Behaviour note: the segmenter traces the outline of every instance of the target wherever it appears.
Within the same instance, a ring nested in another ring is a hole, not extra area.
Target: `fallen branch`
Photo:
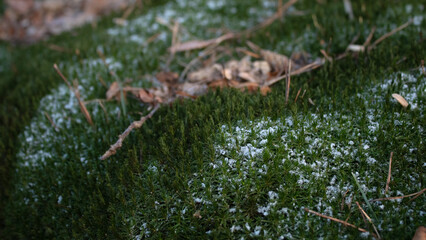
[[[115,154],[117,150],[118,149],[122,147],[122,144],[125,139],[130,133],[133,129],[137,129],[141,127],[146,120],[150,119],[159,108],[161,104],[157,104],[151,112],[147,115],[142,117],[139,121],[134,121],[120,136],[119,134],[119,138],[115,144],[111,145],[110,149],[105,152],[100,159],[104,160],[111,156]]]
[[[411,200],[413,200],[422,194],[426,191],[426,188],[422,189],[421,191],[407,195],[401,196],[391,197],[385,198],[381,198],[370,200],[371,202],[380,201],[393,200],[402,199],[407,197],[416,196]]]
[[[366,232],[371,233],[365,229],[361,228],[358,227],[345,221],[339,219],[324,215],[320,213],[310,210],[306,208],[304,210],[307,212],[314,214],[320,217],[328,219],[342,224],[346,226],[354,228],[361,232]],[[377,238],[377,236],[374,236],[376,235],[372,233],[373,236]]]

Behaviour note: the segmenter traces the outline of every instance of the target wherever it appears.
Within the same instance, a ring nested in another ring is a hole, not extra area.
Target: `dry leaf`
[[[208,88],[206,84],[197,84],[185,82],[184,84],[183,84],[179,87],[180,91],[184,92],[191,96],[198,96],[202,95],[207,92]]]
[[[236,87],[241,89],[243,92],[246,88],[248,91],[248,92],[252,93],[257,92],[258,88],[259,88],[259,84],[255,82],[247,82],[245,83],[241,83],[237,86]]]
[[[239,72],[248,72],[252,70],[252,65],[250,56],[246,56],[238,62],[238,66],[237,68]]]
[[[232,70],[230,69],[224,69],[223,73],[224,73],[225,78],[229,80],[232,80],[233,78]]]
[[[166,85],[167,86],[176,86],[178,79],[179,75],[177,73],[171,72],[160,72],[156,74],[156,77],[158,81]]]
[[[262,50],[261,52],[261,56],[272,66],[273,70],[274,71],[280,73],[280,72],[284,72],[284,70],[288,68],[289,60],[290,62],[289,58],[281,54],[276,53],[271,51],[266,50]]]
[[[260,89],[261,94],[264,96],[265,96],[272,91],[270,87],[268,86],[262,86]]]
[[[118,96],[119,90],[119,86],[118,81],[117,83],[116,81],[112,83],[109,88],[106,94],[107,100],[109,100],[117,96]]]
[[[202,218],[201,213],[200,215],[200,210],[197,210],[193,215],[193,217],[200,219]]]
[[[395,99],[405,108],[409,105],[407,101],[400,95],[396,93],[394,93],[393,92],[392,97]]]
[[[30,11],[34,4],[34,1],[32,0],[7,0],[6,2],[9,7],[18,14],[24,15],[28,13]]]
[[[310,98],[308,98],[308,102],[313,105],[315,106],[315,105],[312,99]]]
[[[144,89],[140,89],[142,90],[139,90],[138,95],[139,99],[143,102],[148,103],[152,103],[156,102],[155,99],[154,95],[152,94],[148,91]]]
[[[214,64],[213,66],[202,68],[197,71],[192,72],[188,74],[188,78],[189,82],[196,83],[208,83],[216,80],[223,79],[223,69],[221,65],[219,64]]]
[[[264,76],[268,75],[268,74],[271,70],[271,68],[267,61],[257,61],[253,62],[253,71],[257,72]]]
[[[238,78],[239,77],[242,79],[246,80],[250,82],[258,83],[259,81],[259,79],[255,76],[252,74],[248,72],[241,72],[238,74]]]

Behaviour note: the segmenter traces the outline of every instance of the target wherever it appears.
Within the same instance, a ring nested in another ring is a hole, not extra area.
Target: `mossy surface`
[[[139,130],[132,133],[118,153],[106,161],[100,161],[99,157],[132,120],[147,112],[146,106],[129,97],[127,103],[128,115],[124,116],[118,102],[105,102],[106,113],[97,102],[87,104],[96,125],[90,128],[79,110],[75,99],[51,67],[56,61],[68,79],[78,79],[82,96],[86,100],[104,98],[106,90],[99,80],[100,76],[108,85],[113,82],[95,51],[100,50],[105,54],[111,67],[122,79],[132,78],[132,86],[149,86],[157,84],[146,75],[160,70],[166,61],[171,34],[167,27],[157,24],[154,18],[177,19],[183,28],[182,40],[205,39],[220,35],[220,27],[242,30],[270,15],[275,7],[275,1],[256,1],[232,2],[199,0],[189,2],[171,1],[133,15],[125,28],[112,24],[112,16],[102,20],[95,29],[88,26],[29,47],[16,47],[1,43],[0,89],[1,119],[2,185],[11,186],[2,189],[2,201],[6,206],[1,213],[5,218],[4,238],[125,238],[249,238],[253,237],[290,238],[359,238],[361,233],[303,212],[304,207],[342,219],[351,215],[349,222],[368,229],[354,204],[357,200],[372,217],[384,238],[411,238],[416,227],[424,223],[425,195],[413,201],[381,202],[372,204],[372,210],[366,205],[351,173],[355,174],[369,199],[412,193],[425,187],[424,127],[425,79],[418,67],[426,52],[420,34],[425,25],[423,7],[416,1],[368,1],[352,2],[356,21],[349,21],[340,0],[319,5],[315,0],[296,3],[295,8],[308,11],[304,16],[291,15],[254,35],[250,40],[264,48],[290,55],[301,49],[320,57],[319,49],[326,49],[332,54],[341,53],[356,34],[361,34],[357,44],[362,44],[373,26],[378,26],[374,39],[414,17],[416,23],[381,43],[373,52],[327,64],[321,69],[292,78],[290,99],[294,99],[298,89],[306,90],[305,96],[296,103],[285,104],[285,88],[283,82],[275,85],[271,94],[265,97],[229,89],[210,93],[194,101],[186,100],[163,107]],[[390,193],[383,194],[390,152],[395,152]],[[197,53],[179,54],[169,67],[176,72],[184,69],[179,63],[190,61]],[[405,96],[410,103],[409,109],[404,109],[390,97],[395,91]],[[66,52],[51,51],[48,44],[57,44],[70,51]],[[160,33],[158,40],[147,46],[143,42],[155,33]],[[243,39],[224,44],[232,48],[244,45]],[[349,197],[353,197],[350,210],[343,202],[350,203]],[[314,26],[313,14],[317,20],[319,28]],[[57,129],[45,117],[50,116]],[[309,97],[315,102],[315,107],[308,102]]]

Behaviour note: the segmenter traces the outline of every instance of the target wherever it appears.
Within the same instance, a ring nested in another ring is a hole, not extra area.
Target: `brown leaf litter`
[[[0,19],[0,39],[8,41],[31,43],[45,38],[50,35],[55,35],[73,28],[95,20],[98,16],[107,14],[113,11],[121,10],[127,8],[128,10],[124,14],[122,19],[128,17],[132,9],[137,5],[141,6],[142,0],[135,1],[129,0],[35,0],[5,0],[6,8],[4,14]]]
[[[309,53],[304,52],[294,53],[289,57],[273,51],[264,49],[247,40],[247,46],[253,51],[250,51],[243,47],[239,47],[232,50],[224,48],[226,53],[231,56],[235,53],[244,53],[245,56],[238,60],[232,59],[224,63],[218,63],[217,52],[221,49],[220,44],[227,40],[243,37],[249,37],[253,32],[268,26],[285,15],[287,9],[298,0],[290,0],[283,5],[279,0],[279,7],[277,12],[272,16],[254,27],[238,33],[229,33],[215,39],[192,41],[180,43],[177,36],[180,25],[175,22],[174,26],[168,26],[173,33],[172,44],[169,50],[170,56],[166,63],[167,68],[176,53],[203,49],[196,58],[189,62],[180,74],[168,71],[160,71],[155,76],[159,86],[148,88],[137,88],[120,84],[118,79],[110,85],[106,94],[106,100],[114,100],[123,101],[123,95],[130,93],[142,102],[147,104],[153,109],[149,114],[134,122],[120,135],[118,141],[100,158],[103,160],[116,153],[117,149],[121,147],[126,136],[134,129],[138,128],[157,111],[162,104],[169,104],[180,98],[189,98],[194,99],[206,93],[210,89],[231,87],[252,93],[260,92],[264,97],[272,91],[270,86],[286,78],[286,103],[288,103],[291,76],[309,72],[324,65],[326,61],[337,61],[351,55],[350,51],[355,49],[349,46],[344,53],[339,54],[334,58],[324,50],[321,51],[323,58],[313,59]],[[374,32],[374,28],[361,49],[373,50],[375,46],[388,37],[408,26],[412,22],[409,22],[384,35],[370,45]],[[89,123],[93,124],[90,115],[85,107],[85,103],[79,99],[79,93],[75,92],[66,79],[55,65],[56,70],[76,96],[79,102],[82,112]],[[202,67],[194,68],[197,64],[209,57]],[[23,7],[14,7],[24,12],[29,10]],[[294,103],[297,99],[302,89],[298,90]],[[312,99],[308,98],[310,104],[315,105]],[[357,41],[355,37],[351,44]],[[307,92],[305,88],[302,97]],[[32,1],[30,0],[16,0],[20,1]],[[103,53],[99,55],[104,59]]]

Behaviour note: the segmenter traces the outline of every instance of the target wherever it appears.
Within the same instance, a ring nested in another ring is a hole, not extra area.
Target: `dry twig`
[[[110,149],[104,153],[100,159],[104,160],[113,155],[116,153],[117,149],[121,148],[123,142],[133,129],[137,129],[141,127],[146,120],[150,119],[159,108],[161,104],[157,104],[151,112],[147,115],[142,117],[139,121],[134,121],[120,136],[119,134],[119,138],[115,144],[111,145]]]
[[[408,197],[415,196],[412,200],[413,200],[422,194],[426,191],[426,188],[422,189],[421,191],[407,195],[402,196],[390,197],[385,198],[381,198],[370,200],[371,202],[378,201],[394,200],[401,199]]]
[[[325,215],[322,214],[305,208],[305,211],[316,215],[320,217],[328,219],[342,224],[346,226],[354,228],[358,230],[358,231],[365,232],[370,232],[365,229],[361,228],[360,228],[354,225],[342,220]],[[376,234],[371,234],[374,235]],[[375,237],[377,237],[376,235]]]
[[[357,205],[364,219],[366,218],[373,227],[373,228],[375,232],[378,237],[378,239],[381,239],[381,237],[376,227],[369,216],[367,214],[362,208],[358,202],[356,202]]]
[[[413,21],[412,19],[410,20],[404,24],[383,35],[372,44],[368,47],[368,51],[370,51],[375,48],[378,44],[387,38],[393,35],[399,31],[400,31],[410,25]]]

